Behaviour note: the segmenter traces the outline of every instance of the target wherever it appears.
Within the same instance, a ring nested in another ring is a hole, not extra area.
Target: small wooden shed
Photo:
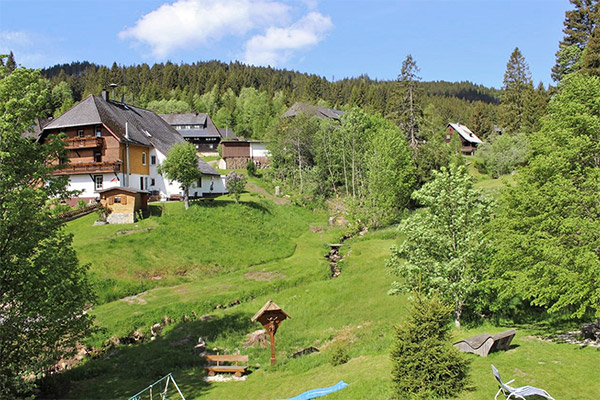
[[[148,206],[149,192],[131,188],[121,187],[113,187],[97,191],[100,195],[100,201],[103,206],[111,211],[107,218],[107,222],[111,224],[123,224],[136,222],[138,215],[147,215],[149,210]]]

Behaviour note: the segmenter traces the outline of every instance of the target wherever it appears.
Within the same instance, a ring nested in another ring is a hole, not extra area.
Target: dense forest
[[[53,88],[54,116],[58,115],[89,94],[97,94],[112,83],[117,84],[116,95],[118,99],[124,97],[127,102],[161,112],[208,112],[219,127],[227,126],[248,137],[263,137],[270,120],[282,113],[285,108],[298,101],[321,105],[334,108],[358,107],[385,117],[394,112],[392,98],[398,81],[376,81],[365,75],[333,81],[316,75],[274,68],[249,66],[238,62],[225,63],[217,61],[209,61],[190,64],[161,63],[150,66],[146,64],[125,66],[114,63],[111,68],[87,62],[76,62],[58,65],[42,70],[42,75],[49,79]],[[496,108],[500,101],[500,91],[468,82],[418,82],[423,94],[420,100],[423,108],[432,103],[444,122],[455,121],[470,125],[476,107],[495,122]],[[243,114],[259,115],[263,123],[257,124],[244,120]],[[243,110],[244,104],[253,110]]]

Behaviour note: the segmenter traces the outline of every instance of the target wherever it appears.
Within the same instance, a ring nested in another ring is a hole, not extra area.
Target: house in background
[[[82,199],[88,201],[97,201],[103,189],[118,187],[150,192],[155,198],[167,199],[181,197],[182,191],[179,183],[167,180],[158,171],[158,165],[165,160],[169,149],[175,144],[185,142],[180,134],[154,112],[124,103],[108,99],[107,91],[103,91],[102,96],[90,95],[79,103],[44,127],[38,140],[42,142],[61,132],[66,134],[66,147],[68,151],[68,165],[54,173],[69,176],[69,189],[81,192],[77,198],[72,199],[73,204]],[[205,162],[200,161],[203,175],[194,193],[198,197],[210,192],[213,194],[226,192],[224,179]],[[211,192],[209,182],[213,183]]]
[[[282,118],[294,117],[300,114],[304,114],[310,117],[315,116],[324,119],[326,118],[340,121],[344,113],[343,111],[302,103],[296,102],[282,115]]]
[[[178,131],[185,140],[195,145],[198,152],[204,155],[217,155],[217,147],[223,138],[233,139],[236,137],[231,130],[226,131],[224,136],[221,132],[215,125],[208,114],[202,113],[186,113],[184,114],[160,114],[160,117],[164,119],[171,126]]]
[[[249,160],[253,160],[257,168],[264,168],[268,163],[268,159],[269,153],[266,146],[266,142],[255,140],[223,140],[221,143],[221,158],[218,163],[218,167],[221,169],[245,169]]]
[[[474,155],[476,149],[478,145],[483,142],[467,127],[459,123],[449,123],[447,126],[447,133],[445,141],[449,143],[455,133],[458,133],[461,141],[461,152],[466,155]]]

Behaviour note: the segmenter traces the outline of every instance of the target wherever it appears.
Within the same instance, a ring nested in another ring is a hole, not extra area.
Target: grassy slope
[[[173,287],[154,289],[140,296],[147,304],[131,304],[119,301],[97,307],[94,312],[107,332],[100,336],[125,334],[135,327],[147,327],[167,314],[178,321],[168,326],[157,340],[139,345],[120,347],[110,358],[91,360],[71,371],[72,389],[69,396],[73,398],[115,398],[130,395],[167,373],[172,372],[187,398],[219,399],[228,398],[259,399],[286,398],[313,388],[331,385],[343,379],[351,386],[326,398],[333,399],[388,398],[390,362],[388,356],[392,324],[401,322],[406,312],[406,298],[386,296],[391,279],[383,266],[391,245],[397,240],[393,229],[371,233],[364,238],[352,239],[344,249],[347,254],[342,266],[342,275],[334,280],[327,279],[327,265],[323,258],[327,244],[339,237],[340,231],[312,232],[306,230],[293,241],[297,244],[293,256],[251,268],[235,269],[227,275],[214,274]],[[512,349],[483,358],[472,356],[472,386],[459,399],[472,400],[492,397],[497,389],[489,365],[494,362],[506,380],[517,378],[516,385],[529,384],[545,388],[557,399],[592,399],[600,398],[600,383],[594,373],[600,352],[589,348],[581,349],[573,345],[546,343],[532,337],[527,329],[519,328]],[[250,356],[251,373],[245,382],[205,383],[201,379],[204,375],[200,361],[191,350],[199,335],[205,339],[209,348],[217,348],[228,353],[238,350]],[[291,315],[277,334],[277,366],[269,366],[269,349],[242,347],[246,334],[260,328],[259,324],[251,323],[250,318],[268,299],[272,299]],[[347,347],[351,360],[346,364],[334,368],[329,363],[329,354],[336,343]],[[243,275],[256,269],[280,274],[272,281],[254,281]],[[491,333],[502,331],[505,327],[485,326],[455,333],[461,338],[487,331]],[[312,345],[322,348],[322,352],[294,359],[289,357],[294,351]],[[208,321],[180,322],[181,315],[193,312],[214,316]],[[224,304],[239,297],[241,304],[227,309],[212,310],[214,304]],[[304,215],[305,221],[313,221],[312,217]]]
[[[247,195],[245,204],[236,204],[228,198],[193,203],[189,211],[185,212],[182,203],[169,203],[164,206],[156,205],[151,206],[153,216],[136,224],[92,226],[96,216],[92,214],[68,224],[68,231],[74,233],[74,244],[81,262],[91,264],[90,276],[98,288],[99,302],[104,303],[159,286],[170,286],[188,281],[194,281],[209,274],[224,273],[289,256],[294,253],[295,245],[293,239],[305,231],[309,223],[318,219],[311,211],[289,207],[275,207],[272,202]]]

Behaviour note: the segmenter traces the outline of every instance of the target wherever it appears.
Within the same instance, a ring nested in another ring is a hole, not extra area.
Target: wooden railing
[[[101,137],[87,137],[79,138],[75,138],[65,139],[67,149],[71,149],[90,148],[102,147],[104,139]]]
[[[69,175],[73,174],[94,173],[115,173],[120,172],[121,162],[120,160],[110,162],[96,162],[76,163],[72,163],[54,172],[55,175]]]

